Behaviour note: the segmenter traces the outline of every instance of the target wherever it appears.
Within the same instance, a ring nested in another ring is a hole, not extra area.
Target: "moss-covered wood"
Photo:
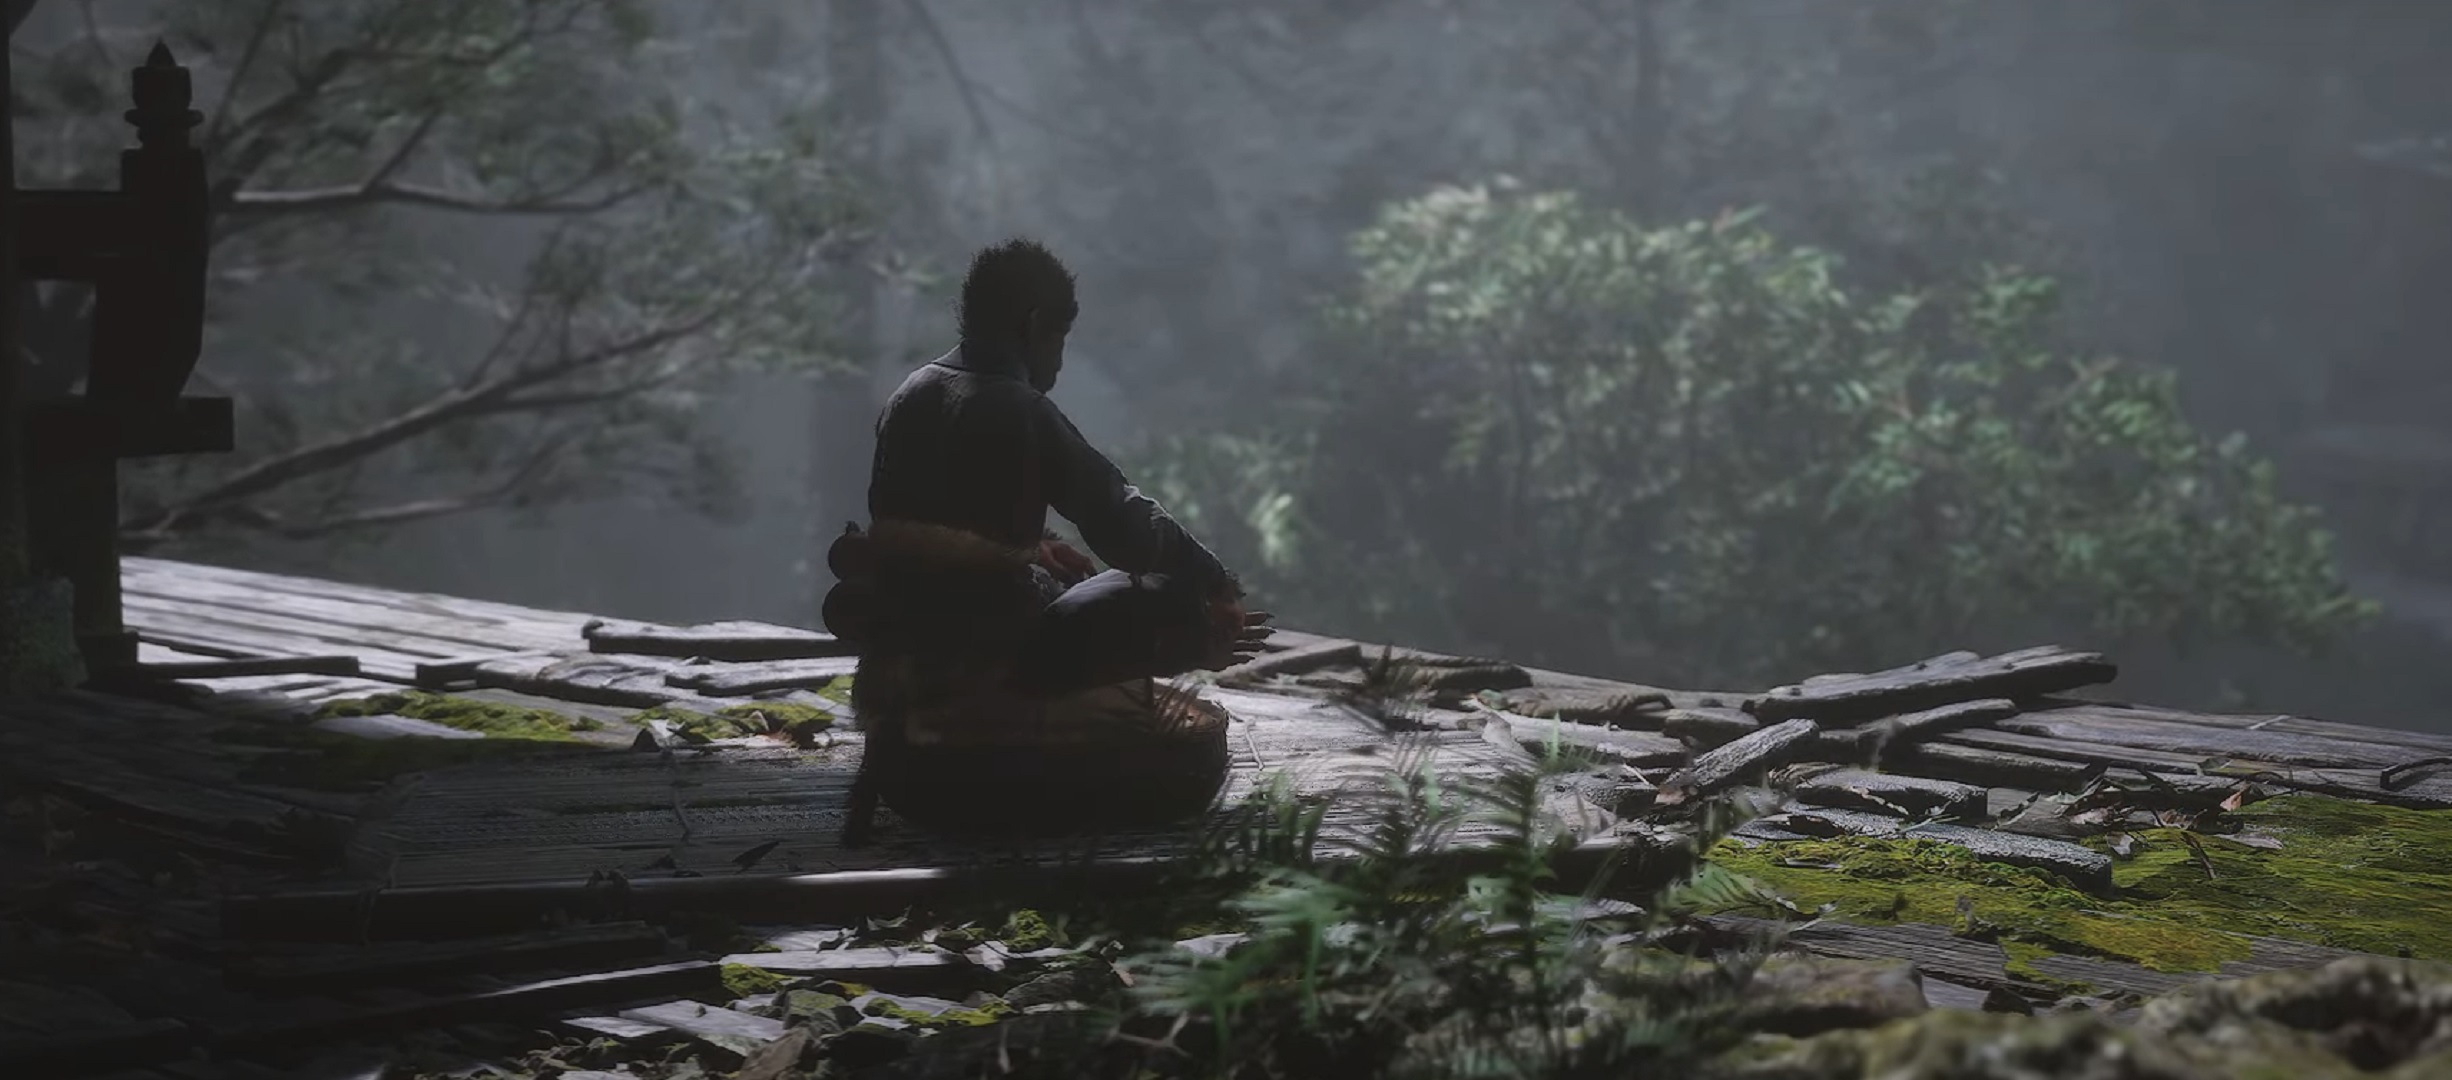
[[[2175,828],[2137,832],[2131,855],[2114,866],[2115,898],[2093,898],[2048,873],[1984,862],[1965,850],[1929,841],[1859,837],[1722,846],[1713,855],[1721,865],[1765,883],[1802,907],[1832,906],[1834,916],[1852,921],[1942,924],[2001,942],[2015,973],[2045,981],[2026,964],[2038,956],[2057,953],[2119,960],[2166,972],[2216,971],[2227,961],[2248,959],[2251,935],[2379,954],[2452,961],[2452,820],[2452,811],[2408,810],[2295,794],[2238,810],[2240,833],[2197,835],[2194,848]]]

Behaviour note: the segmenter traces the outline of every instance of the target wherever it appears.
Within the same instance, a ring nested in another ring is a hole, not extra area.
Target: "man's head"
[[[1031,383],[1043,393],[1053,388],[1062,365],[1065,340],[1078,312],[1072,273],[1042,245],[1026,238],[1014,238],[976,253],[962,286],[958,316],[962,340],[1014,351],[1026,362]]]

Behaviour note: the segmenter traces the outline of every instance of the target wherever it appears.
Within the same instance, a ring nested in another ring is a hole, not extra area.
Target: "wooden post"
[[[120,594],[118,461],[129,457],[231,450],[231,403],[226,399],[180,397],[200,353],[210,225],[202,153],[189,144],[189,131],[203,119],[192,106],[191,75],[159,43],[130,77],[133,107],[124,114],[140,145],[122,152],[119,190],[19,192],[17,219],[25,228],[14,267],[40,279],[89,281],[95,290],[91,349],[84,393],[29,403],[22,443],[29,468],[26,504],[33,568],[64,576],[74,588],[74,634],[86,668],[95,676],[134,669],[137,639],[123,625]]]
[[[24,417],[18,344],[18,263],[15,225],[21,213],[16,189],[13,150],[13,98],[8,50],[0,48],[0,168],[0,277],[0,696],[35,693],[81,682],[84,674],[72,641],[69,586],[57,579],[37,576],[32,572],[26,516]],[[12,35],[33,7],[31,0],[10,0],[6,9]]]

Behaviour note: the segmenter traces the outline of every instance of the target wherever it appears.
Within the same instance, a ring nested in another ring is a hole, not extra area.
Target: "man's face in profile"
[[[1025,357],[1030,384],[1041,393],[1051,392],[1056,384],[1063,364],[1065,347],[1072,320],[1043,320],[1040,312],[1033,311],[1025,346]]]

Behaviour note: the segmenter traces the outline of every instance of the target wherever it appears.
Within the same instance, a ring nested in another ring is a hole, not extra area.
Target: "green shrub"
[[[1745,214],[1654,229],[1569,195],[1501,188],[1448,189],[1395,205],[1353,240],[1360,280],[1327,311],[1337,348],[1293,373],[1267,423],[1165,441],[1142,468],[1148,483],[1240,563],[1275,611],[1327,631],[1394,636],[1697,685],[1896,662],[1967,645],[1976,633],[2205,636],[2316,648],[2368,610],[2344,589],[2314,511],[2281,498],[2267,462],[2188,423],[2171,373],[2073,351],[2058,338],[2055,282],[2007,268],[1889,295],[1852,295],[1829,254],[1785,244]]]

